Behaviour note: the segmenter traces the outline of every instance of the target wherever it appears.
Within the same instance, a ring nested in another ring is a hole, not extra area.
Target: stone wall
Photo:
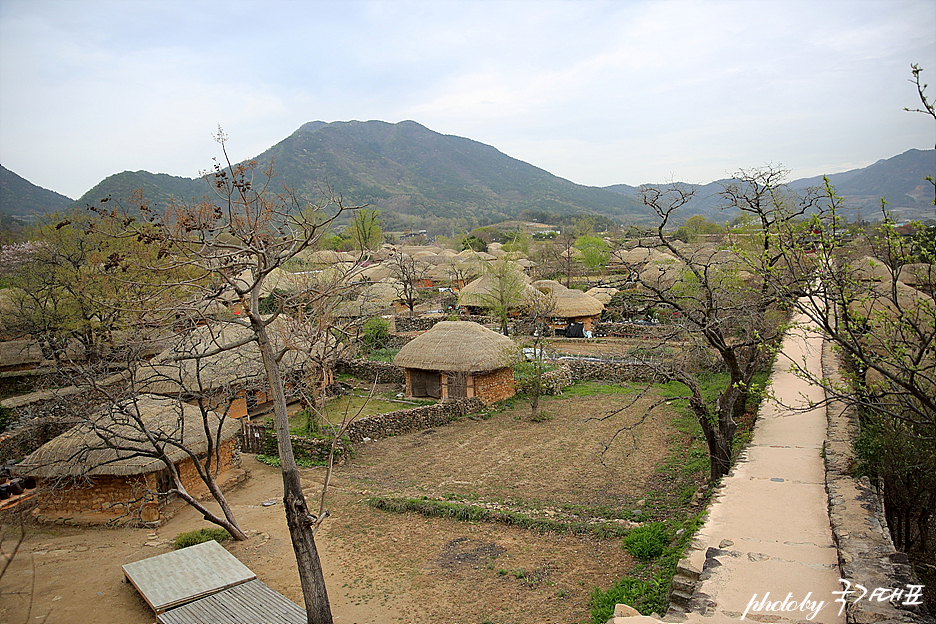
[[[454,317],[444,316],[420,317],[396,316],[394,320],[395,332],[407,332],[426,331],[430,329],[439,322],[446,320],[470,321],[482,324],[492,322],[489,317],[481,315],[468,315],[467,314]]]
[[[640,325],[631,323],[615,322],[599,322],[595,324],[593,331],[596,336],[613,336],[630,338],[651,340],[656,339],[673,339],[672,333],[677,329],[670,325]]]
[[[867,588],[903,588],[908,584],[919,584],[905,554],[896,551],[886,524],[882,496],[866,477],[859,479],[852,476],[854,461],[853,443],[858,434],[858,417],[853,409],[840,401],[830,400],[827,406],[828,432],[825,445],[826,487],[829,498],[829,511],[834,540],[836,544],[842,577]],[[848,604],[846,615],[848,624],[884,621],[889,623],[933,621],[885,602],[862,600]],[[842,382],[839,363],[828,342],[825,342],[822,356],[823,376],[839,386]]]
[[[427,429],[447,424],[453,420],[484,409],[484,402],[477,398],[453,400],[441,403],[374,415],[353,422],[349,428],[348,435],[351,442],[361,442],[364,438],[377,439]]]
[[[376,375],[378,383],[394,383],[405,384],[405,376],[404,369],[388,363],[360,360],[351,360],[341,359],[337,362],[336,371],[340,374],[350,374],[362,380],[372,382]]]
[[[93,409],[93,404],[83,394],[75,393],[58,396],[46,391],[4,400],[2,408],[10,411],[11,415],[6,431],[0,435],[0,461],[19,459],[31,453],[42,445],[73,427]]]
[[[352,422],[347,431],[348,442],[356,443],[424,430],[445,425],[456,419],[483,409],[485,405],[479,398],[453,400],[441,403],[373,415]],[[331,441],[327,440],[297,436],[290,436],[296,458],[305,458],[317,461],[325,461],[330,451]],[[267,454],[277,454],[275,429],[267,428],[265,450]],[[336,447],[336,464],[349,455],[350,447],[343,439]]]
[[[663,377],[649,365],[637,363],[613,362],[596,362],[584,360],[563,360],[562,365],[568,367],[573,382],[585,380],[597,380],[613,382],[649,382],[666,381]]]

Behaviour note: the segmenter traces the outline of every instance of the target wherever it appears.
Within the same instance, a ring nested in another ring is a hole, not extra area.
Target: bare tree
[[[546,366],[546,360],[545,349],[546,339],[552,332],[549,322],[555,314],[556,306],[556,297],[551,293],[543,293],[543,296],[531,300],[526,310],[525,318],[529,322],[532,329],[529,348],[523,351],[532,374],[524,387],[529,398],[531,410],[531,419],[535,421],[540,417],[539,412],[540,397],[544,394],[544,387],[543,376]]]
[[[396,287],[398,295],[409,310],[410,316],[414,316],[414,309],[419,300],[420,288],[424,280],[428,279],[429,265],[419,261],[408,254],[395,250],[390,258],[386,261],[389,265],[393,277],[397,280]]]
[[[674,357],[655,365],[659,372],[686,385],[690,393],[687,398],[707,441],[711,463],[710,478],[714,481],[727,473],[731,466],[732,444],[737,427],[736,418],[743,413],[754,373],[769,360],[784,328],[776,294],[763,279],[743,273],[744,259],[760,264],[775,261],[771,256],[772,241],[769,229],[751,231],[744,242],[753,252],[726,251],[705,247],[682,247],[674,244],[665,231],[676,214],[692,197],[694,189],[675,182],[664,187],[641,187],[641,198],[660,218],[654,239],[640,241],[641,246],[664,251],[671,259],[664,266],[641,272],[639,282],[647,301],[676,315],[678,322],[672,324],[672,338],[699,342],[699,349],[714,352],[728,376],[715,405],[711,407],[704,398],[696,373]],[[785,208],[790,199],[779,187],[783,177],[783,171],[769,169],[738,173],[735,180],[725,186],[723,197],[727,206],[743,209],[750,204],[768,203],[784,213],[796,213]]]
[[[150,242],[160,248],[159,261],[148,268],[155,272],[184,270],[189,276],[165,286],[177,293],[176,313],[198,314],[205,304],[220,301],[227,292],[234,311],[225,321],[249,331],[244,339],[216,346],[218,352],[250,344],[260,355],[272,404],[284,486],[285,512],[298,567],[309,623],[322,624],[332,621],[321,565],[314,539],[315,531],[324,518],[308,510],[290,440],[282,359],[295,347],[287,343],[278,346],[269,328],[284,311],[262,314],[259,305],[266,282],[284,263],[314,245],[345,207],[340,196],[325,188],[323,200],[315,204],[305,204],[288,187],[274,193],[272,168],[259,174],[252,162],[233,164],[228,161],[223,132],[218,135],[225,162],[216,164],[209,176],[215,199],[171,206],[162,217],[142,206],[143,222],[127,220],[123,215],[109,213],[112,218],[125,220],[125,234]]]

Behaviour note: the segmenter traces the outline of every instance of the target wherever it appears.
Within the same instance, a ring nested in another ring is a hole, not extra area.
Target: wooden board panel
[[[171,608],[256,578],[255,574],[215,541],[211,541],[121,566],[125,575],[157,614]]]
[[[258,580],[252,580],[178,607],[169,610],[157,616],[159,624],[306,624],[307,618],[305,610]]]

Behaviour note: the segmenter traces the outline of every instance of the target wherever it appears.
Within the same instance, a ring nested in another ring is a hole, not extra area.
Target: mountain
[[[617,222],[650,225],[656,218],[639,200],[637,186],[619,185],[603,188],[578,185],[525,162],[510,157],[488,145],[465,138],[437,133],[415,122],[350,121],[330,123],[313,120],[255,158],[261,168],[273,160],[277,174],[275,187],[286,184],[303,197],[315,200],[326,183],[350,205],[370,204],[381,210],[385,230],[426,229],[432,234],[455,232],[519,217],[523,211],[556,215],[594,214],[607,216]],[[933,218],[932,190],[922,178],[936,171],[936,151],[912,150],[864,168],[829,176],[839,193],[845,195],[849,209],[862,211],[863,218],[874,219],[883,195],[899,219]],[[107,177],[71,205],[80,208],[109,196],[122,202],[140,188],[151,206],[161,210],[173,199],[180,201],[199,199],[211,192],[206,181],[138,171],[127,171]],[[684,218],[697,213],[723,223],[734,216],[719,209],[720,181],[699,187],[691,204],[681,211]],[[3,169],[3,210],[25,215],[37,212],[36,203],[21,201],[24,191],[11,192],[8,205],[7,176],[13,176],[32,189],[56,196],[67,205],[68,199],[34,186]],[[821,177],[792,181],[793,189],[821,183]],[[41,204],[49,210],[66,207],[47,198]]]
[[[162,174],[153,174],[143,170],[134,172],[127,171],[107,177],[84,194],[74,203],[74,207],[84,208],[88,205],[96,205],[102,198],[109,197],[124,203],[136,190],[142,190],[145,198],[150,205],[162,210],[174,200],[182,202],[201,198],[212,193],[208,183],[204,178],[193,179]]]
[[[925,177],[936,177],[936,150],[924,150],[913,149],[888,159],[883,159],[865,168],[852,170],[827,176],[838,194],[844,197],[848,211],[860,210],[864,219],[872,220],[880,216],[881,198],[887,199],[888,208],[898,220],[929,219],[936,217],[936,209],[933,205],[935,187]],[[794,188],[804,188],[808,186],[823,186],[822,176],[797,180],[790,185]]]
[[[0,165],[0,214],[7,215],[21,221],[31,221],[35,216],[46,212],[50,213],[67,208],[74,200],[56,192],[37,186],[15,173]]]
[[[437,133],[413,121],[392,124],[379,121],[333,123],[313,122],[304,125],[289,137],[256,158],[263,166],[272,159],[283,180],[308,196],[313,196],[325,180],[348,201],[357,204],[370,203],[385,212],[392,211],[424,220],[443,219],[461,219],[474,224],[513,218],[526,209],[561,214],[596,213],[612,216],[619,220],[647,218],[648,212],[634,199],[599,188],[578,185],[527,163],[510,157],[490,146],[465,138]]]
[[[936,215],[933,204],[934,194],[933,186],[925,180],[926,175],[936,177],[936,150],[912,149],[891,158],[880,160],[868,167],[826,175],[838,195],[844,198],[845,215],[852,221],[859,215],[865,220],[874,220],[880,218],[881,198],[885,198],[888,203],[888,209],[898,221],[933,219]],[[723,189],[722,184],[731,180],[725,179],[696,187],[695,197],[680,212],[686,217],[696,214],[701,214],[710,220],[721,222],[729,221],[735,213],[721,210],[718,193]],[[823,175],[798,179],[789,183],[790,188],[797,190],[823,186]],[[605,188],[634,198],[638,198],[638,188],[623,183]]]
[[[599,188],[578,185],[504,154],[490,146],[466,138],[440,134],[410,120],[394,124],[379,121],[313,122],[306,123],[291,135],[255,158],[261,170],[273,159],[277,186],[284,184],[295,189],[300,196],[315,199],[321,195],[321,187],[326,184],[342,195],[346,205],[370,204],[381,210],[385,229],[415,227],[443,232],[452,228],[463,229],[516,217],[525,209],[561,214],[605,214],[619,221],[649,222],[649,212],[633,198]],[[205,182],[140,171],[111,175],[76,201],[80,207],[109,195],[116,199],[127,197],[130,191],[141,187],[152,205],[163,208],[172,196],[179,199],[199,198],[209,190]]]

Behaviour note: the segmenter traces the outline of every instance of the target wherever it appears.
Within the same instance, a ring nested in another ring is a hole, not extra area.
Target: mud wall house
[[[175,344],[135,370],[135,391],[177,398],[194,405],[199,402],[232,418],[238,419],[269,406],[271,400],[265,370],[257,344],[251,339],[252,330],[235,322],[213,322],[195,328],[180,335]],[[314,342],[306,326],[281,315],[267,327],[275,349],[290,347],[280,361],[281,372],[287,381],[287,397],[297,394],[301,386],[323,382],[327,385],[333,381],[333,366],[328,363],[328,344],[324,341]],[[316,362],[325,362],[324,371]],[[233,348],[221,348],[236,344]]]
[[[168,492],[175,486],[165,461],[174,465],[179,473],[181,484],[193,497],[207,494],[207,488],[198,476],[190,452],[200,459],[207,455],[209,445],[205,433],[205,421],[199,409],[173,399],[151,395],[140,395],[105,410],[50,441],[28,456],[17,467],[17,474],[35,477],[38,483],[36,514],[40,520],[95,524],[100,523],[157,523],[164,517],[166,506],[175,498]],[[217,483],[230,482],[239,471],[239,454],[235,446],[235,435],[240,429],[238,422],[209,411],[206,419],[217,449]],[[165,460],[159,457],[144,430],[165,449]]]
[[[478,398],[488,404],[513,396],[515,392],[512,365],[518,358],[519,352],[513,341],[476,323],[465,321],[442,321],[404,346],[394,359],[393,364],[405,370],[407,397],[430,397],[445,400],[460,398]]]

